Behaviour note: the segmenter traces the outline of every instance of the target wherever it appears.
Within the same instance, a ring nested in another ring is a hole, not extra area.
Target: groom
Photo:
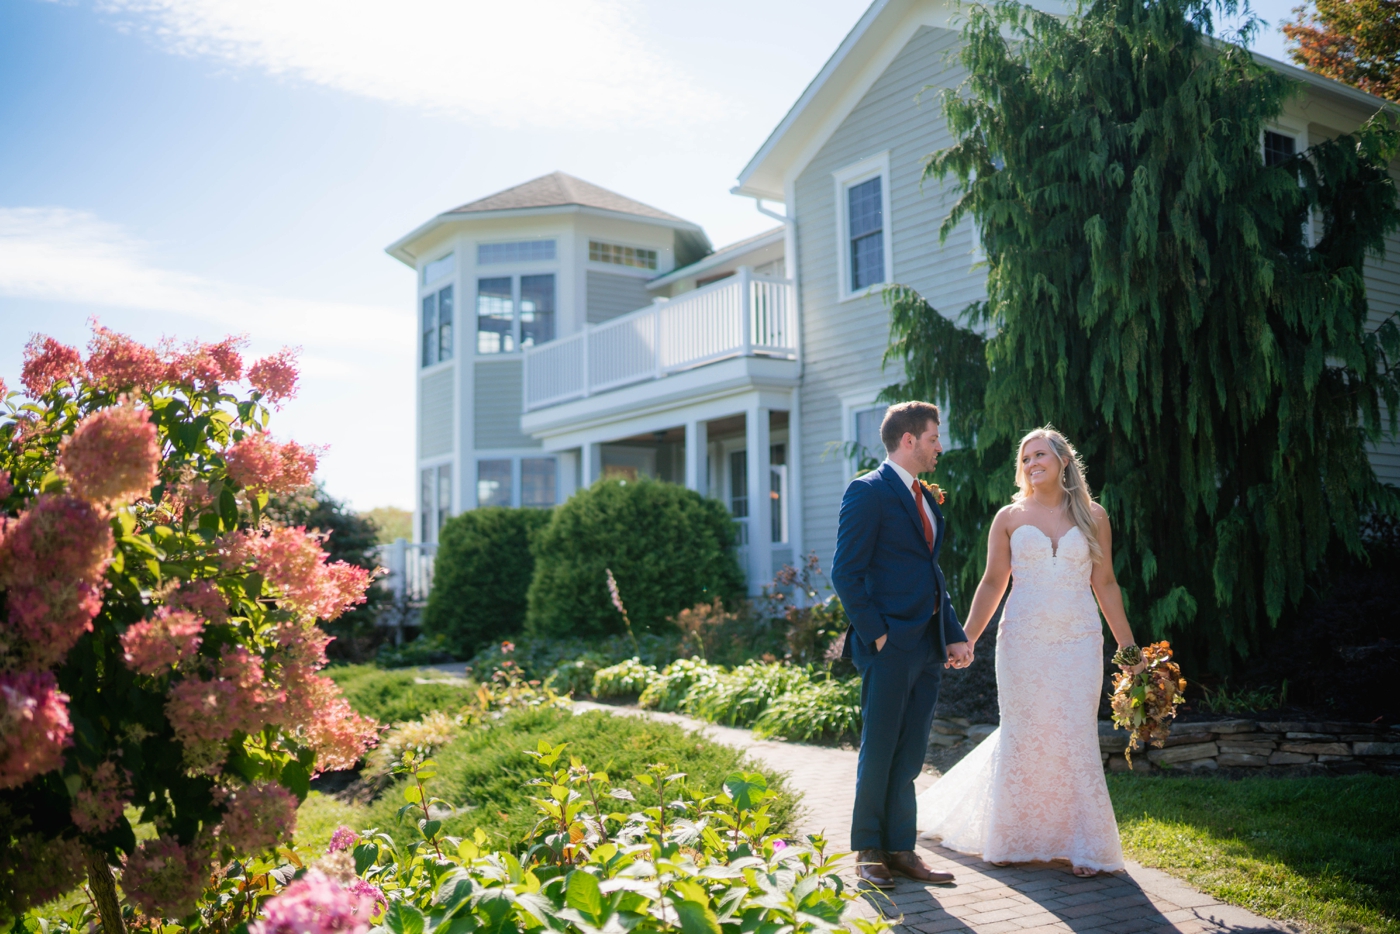
[[[932,495],[915,477],[935,469],[939,453],[939,411],[934,404],[914,401],[889,407],[879,430],[888,457],[877,470],[851,481],[842,500],[831,580],[851,621],[844,648],[862,676],[861,704],[863,719],[851,837],[860,880],[882,889],[895,886],[894,872],[923,882],[952,883],[952,874],[931,870],[915,852],[916,804],[914,781],[922,770],[943,667],[967,667],[973,656],[949,598],[938,562],[945,521]]]

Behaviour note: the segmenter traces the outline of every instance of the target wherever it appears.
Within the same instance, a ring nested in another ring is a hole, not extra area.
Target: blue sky
[[[559,169],[699,222],[718,246],[772,226],[747,200],[727,195],[736,175],[865,9],[867,0],[513,0],[508,4],[459,0],[5,0],[0,5],[0,376],[15,387],[24,343],[36,331],[85,344],[89,317],[149,342],[248,333],[253,354],[295,344],[304,348],[303,389],[271,425],[276,434],[327,447],[320,473],[332,493],[360,508],[412,505],[413,275],[382,248],[441,210]],[[1271,24],[1255,48],[1282,58],[1282,38],[1272,26],[1289,15],[1290,0],[1254,7]]]

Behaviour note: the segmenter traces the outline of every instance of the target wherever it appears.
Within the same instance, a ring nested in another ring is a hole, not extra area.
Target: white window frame
[[[582,238],[586,268],[598,271],[626,272],[649,279],[665,274],[664,263],[666,252],[663,248],[653,245],[645,245],[634,242],[623,242],[618,239],[586,235]],[[591,259],[590,241],[613,247],[623,247],[656,253],[657,266],[655,269],[647,267],[625,265]]]
[[[1309,148],[1309,139],[1306,125],[1278,122],[1267,124],[1261,129],[1259,137],[1259,151],[1262,159],[1264,153],[1265,133],[1270,132],[1293,139],[1295,147],[1295,154],[1301,154]],[[1316,217],[1309,216],[1305,235],[1307,245],[1311,247],[1316,246]],[[1303,184],[1300,178],[1299,185]]]
[[[847,301],[872,294],[894,281],[891,226],[890,185],[890,151],[886,150],[847,166],[832,173],[836,211],[836,236],[838,279],[838,301]],[[876,177],[881,178],[883,270],[883,280],[856,291],[850,290],[849,231],[848,216],[849,212],[848,189]]]
[[[473,279],[474,290],[471,296],[472,356],[479,359],[518,358],[524,350],[521,343],[522,328],[521,309],[521,281],[525,276],[554,275],[554,292],[555,340],[559,339],[561,322],[560,298],[561,276],[558,268],[541,269],[529,264],[502,264],[499,272],[489,272],[497,267],[477,267],[477,272]],[[490,353],[479,350],[479,330],[478,304],[481,279],[507,278],[511,279],[512,323],[511,334],[515,350]]]
[[[430,470],[434,472],[432,513],[435,519],[442,506],[437,500],[439,489],[436,474],[443,465],[449,468],[451,491],[450,501],[447,505],[448,519],[458,514],[460,498],[460,480],[456,457],[450,454],[419,461],[416,478],[417,494],[416,492],[417,508],[414,518],[414,523],[418,528],[418,543],[438,543],[438,529],[429,530],[423,523],[424,509],[422,482],[422,473]]]
[[[887,407],[887,404],[875,402],[875,399],[884,386],[853,394],[842,399],[842,449],[857,440],[855,436],[855,418],[857,413],[869,409]],[[846,474],[842,480],[842,487],[854,476],[859,464],[855,457],[843,457],[846,468]],[[876,451],[877,456],[882,452]]]
[[[420,291],[427,292],[435,291],[438,284],[447,278],[455,276],[461,265],[460,261],[455,255],[455,247],[447,250],[433,259],[421,264],[418,278]],[[429,267],[446,258],[452,258],[454,261],[450,269],[446,274],[430,280],[427,277]]]

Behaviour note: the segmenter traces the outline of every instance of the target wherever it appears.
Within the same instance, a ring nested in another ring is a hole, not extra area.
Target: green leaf
[[[765,777],[757,772],[733,773],[724,780],[723,787],[733,799],[736,807],[742,810],[753,809],[768,796],[768,786]]]
[[[595,925],[600,923],[604,909],[604,901],[597,878],[591,874],[582,870],[574,870],[568,874],[566,885],[566,904],[580,912],[593,921]]]
[[[237,527],[239,514],[236,499],[232,491],[225,487],[220,494],[219,501],[220,517],[226,530],[231,530]]]
[[[707,904],[695,901],[685,900],[673,902],[673,906],[678,914],[683,934],[721,934],[721,929],[714,911]]]
[[[309,793],[310,774],[300,762],[293,760],[283,766],[280,779],[281,784],[298,797],[299,801],[304,801]]]
[[[383,923],[391,934],[423,934],[425,923],[424,915],[415,907],[405,902],[397,900],[391,903],[385,915]]]
[[[422,802],[422,790],[415,784],[406,784],[403,790],[403,796],[407,802],[416,804]]]

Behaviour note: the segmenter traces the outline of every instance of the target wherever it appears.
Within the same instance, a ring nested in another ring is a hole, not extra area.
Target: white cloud
[[[411,312],[403,309],[282,297],[161,267],[149,261],[150,248],[122,228],[87,213],[56,207],[0,208],[0,295],[96,306],[168,312],[215,322],[224,330],[252,332],[262,339],[285,343],[371,350],[403,350],[413,344]]]
[[[179,54],[216,59],[366,97],[418,108],[460,119],[480,119],[505,127],[617,126],[644,123],[694,123],[723,113],[719,98],[702,90],[640,34],[629,0],[400,0],[388,4],[380,0],[96,0],[99,6]]]

